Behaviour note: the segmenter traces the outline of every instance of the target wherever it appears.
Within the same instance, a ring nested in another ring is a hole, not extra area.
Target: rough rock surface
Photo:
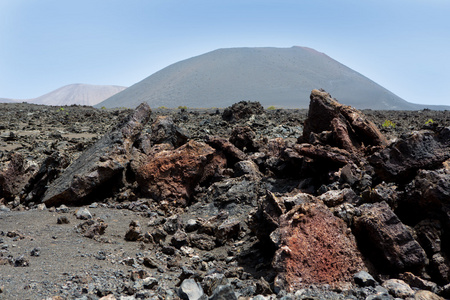
[[[310,97],[310,104],[308,118],[305,122],[303,133],[303,142],[309,142],[315,139],[315,135],[325,132],[331,132],[330,141],[335,145],[350,152],[358,151],[363,146],[381,146],[386,145],[387,141],[378,128],[372,122],[368,120],[357,110],[352,107],[340,104],[327,93],[325,91],[313,90]]]
[[[96,143],[89,148],[56,179],[49,186],[43,197],[42,202],[49,206],[63,203],[69,203],[74,204],[81,201],[92,193],[103,184],[116,184],[121,181],[124,171],[128,163],[132,145],[141,132],[144,126],[149,121],[151,110],[147,104],[143,104],[138,107],[134,113]]]
[[[144,195],[148,195],[158,200],[164,199],[185,205],[189,200],[196,186],[202,178],[206,167],[212,160],[215,152],[213,148],[202,142],[191,141],[182,146],[173,150],[167,150],[159,152],[138,164],[133,165],[136,174],[136,178]]]
[[[413,270],[417,270],[423,267],[427,262],[427,258],[425,252],[418,242],[413,237],[406,227],[389,207],[386,202],[375,203],[377,204],[363,205],[361,208],[361,216],[355,218],[355,230],[361,241],[365,240],[368,245],[367,251],[371,251],[370,255],[374,255],[372,251],[378,251],[376,257],[380,259],[380,263],[385,262],[391,268],[396,271]]]
[[[327,207],[318,200],[314,202],[297,205],[287,213],[280,216],[278,232],[278,249],[275,254],[273,264],[275,269],[279,272],[278,279],[286,284],[283,288],[291,291],[310,284],[327,284],[333,287],[348,288],[353,281],[353,275],[365,267],[355,241],[345,223],[340,219],[334,216]]]
[[[409,299],[450,299],[449,268],[450,207],[448,202],[449,160],[445,160],[448,143],[446,136],[450,121],[449,112],[419,111],[402,112],[358,111],[333,103],[327,93],[313,91],[311,110],[260,110],[258,104],[241,103],[228,111],[235,117],[223,119],[221,110],[183,109],[157,109],[145,116],[130,110],[104,110],[75,106],[57,108],[24,104],[0,105],[0,167],[5,173],[16,153],[22,155],[31,172],[11,172],[8,181],[20,183],[14,193],[0,199],[0,298],[11,299],[73,299],[179,299],[182,282],[193,282],[205,299],[394,299],[394,295]],[[66,178],[73,165],[87,158],[94,148],[105,154],[79,174],[87,186],[75,197],[60,198],[54,204],[40,202],[60,178]],[[94,178],[97,164],[117,161],[117,173],[103,182]],[[140,168],[149,163],[154,165],[147,170],[155,178],[142,182]],[[130,134],[117,130],[126,123],[122,120],[131,120],[130,127],[137,131]],[[388,163],[405,175],[400,178],[389,175]],[[378,130],[390,140],[377,142]],[[316,124],[321,111],[330,117]],[[395,122],[397,126],[384,126],[386,119]],[[318,127],[303,137],[315,123]],[[112,142],[102,149],[105,140]],[[0,189],[9,188],[2,182]],[[424,163],[414,161],[423,157]]]

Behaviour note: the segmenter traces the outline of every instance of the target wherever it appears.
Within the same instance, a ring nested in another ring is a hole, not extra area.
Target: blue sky
[[[170,64],[220,48],[237,47],[281,47],[302,46],[311,47],[352,68],[410,102],[450,105],[450,0],[259,0],[192,0],[188,1],[160,0],[0,0],[0,97],[22,99],[37,97],[67,84],[80,83],[130,86]]]

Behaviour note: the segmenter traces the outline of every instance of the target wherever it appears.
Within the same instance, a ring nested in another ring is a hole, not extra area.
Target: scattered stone
[[[59,207],[57,207],[55,211],[58,213],[68,213],[70,209],[65,205],[64,204],[60,205]]]
[[[94,239],[98,239],[98,236],[104,234],[106,229],[109,226],[104,221],[100,219],[94,220],[91,219],[77,225],[76,228],[77,232],[78,232],[84,235],[83,236]]]
[[[125,235],[125,240],[128,241],[138,241],[143,239],[143,236],[140,225],[138,221],[131,221],[129,227],[129,228]]]
[[[14,259],[14,266],[17,267],[29,267],[30,264],[28,259],[27,259],[22,255],[18,257],[19,258]]]
[[[355,283],[363,287],[370,286],[374,287],[377,283],[375,280],[368,272],[364,271],[361,271],[357,273],[353,276]]]
[[[36,257],[40,256],[40,250],[42,250],[38,247],[36,247],[32,249],[30,253],[31,256],[35,256]]]
[[[209,299],[210,300],[236,300],[238,299],[236,295],[232,286],[228,284],[226,285],[219,285],[214,291],[212,295]]]
[[[69,224],[70,222],[68,218],[66,217],[68,216],[59,216],[57,219],[57,224]]]
[[[250,116],[255,115],[259,115],[264,114],[264,109],[262,105],[258,102],[246,101],[240,101],[240,102],[232,105],[232,106],[225,109],[222,114],[222,117],[224,120],[232,122],[250,118]]]
[[[18,195],[25,186],[29,180],[37,171],[37,166],[31,162],[26,160],[21,153],[12,153],[10,159],[7,169],[0,170],[0,198],[5,198],[10,200],[14,199],[16,195]]]
[[[202,178],[206,166],[213,158],[215,150],[209,146],[203,143],[190,140],[189,142],[174,150],[161,151],[146,159],[141,159],[141,163],[137,161],[131,164],[136,174],[136,179],[143,194],[147,195],[157,200],[170,200],[185,206],[189,201],[193,193],[195,188]]]
[[[422,291],[417,291],[414,296],[414,299],[417,300],[443,300],[445,299],[432,292],[424,290],[420,290]]]
[[[200,300],[207,299],[200,284],[198,283],[193,279],[185,279],[181,284],[178,293],[181,299],[192,300]]]
[[[390,279],[384,282],[383,282],[382,286],[388,290],[390,294],[394,296],[395,297],[402,298],[413,297],[415,293],[408,284],[407,284],[403,281],[399,279]]]
[[[391,182],[406,182],[414,177],[418,169],[432,169],[441,166],[443,162],[450,158],[450,126],[437,133],[429,131],[416,131],[404,136],[383,150],[369,157],[369,162],[373,165],[378,176],[383,180]]]
[[[175,124],[173,119],[169,116],[158,116],[151,126],[152,133],[151,138],[151,142],[154,144],[163,144],[163,143],[172,145],[174,148],[178,148],[187,142],[189,138],[189,134],[186,129],[180,127]]]
[[[81,208],[77,210],[75,214],[77,219],[86,220],[92,219],[92,215],[91,214],[87,208]]]

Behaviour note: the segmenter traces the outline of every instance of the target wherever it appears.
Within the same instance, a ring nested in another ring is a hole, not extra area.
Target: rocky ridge
[[[450,273],[448,236],[450,228],[448,216],[449,202],[450,117],[448,112],[418,111],[413,119],[408,113],[396,112],[394,125],[383,121],[394,117],[385,112],[361,111],[341,104],[324,91],[312,90],[309,110],[264,110],[258,102],[240,102],[224,110],[152,110],[144,103],[134,111],[102,110],[74,106],[61,109],[37,106],[2,104],[6,124],[1,125],[0,220],[0,298],[67,299],[435,299],[450,298]]]

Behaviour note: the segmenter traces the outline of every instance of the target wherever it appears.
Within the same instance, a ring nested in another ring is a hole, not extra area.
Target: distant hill
[[[236,48],[220,49],[175,63],[159,71],[130,87],[98,104],[97,107],[135,107],[145,101],[152,107],[173,107],[184,106],[200,108],[205,107],[226,107],[242,100],[258,101],[265,107],[271,106],[287,108],[307,108],[309,104],[309,96],[312,89],[323,88],[342,103],[361,109],[368,108],[375,109],[412,110],[421,109],[425,107],[407,102],[364,76],[327,56],[313,49],[302,47],[290,48]]]
[[[70,105],[74,104],[92,106],[100,102],[125,89],[127,87],[118,86],[100,85],[78,84],[72,84],[60,88],[37,98],[24,100],[8,99],[0,99],[0,102],[23,102],[25,101],[29,103],[59,106]]]

